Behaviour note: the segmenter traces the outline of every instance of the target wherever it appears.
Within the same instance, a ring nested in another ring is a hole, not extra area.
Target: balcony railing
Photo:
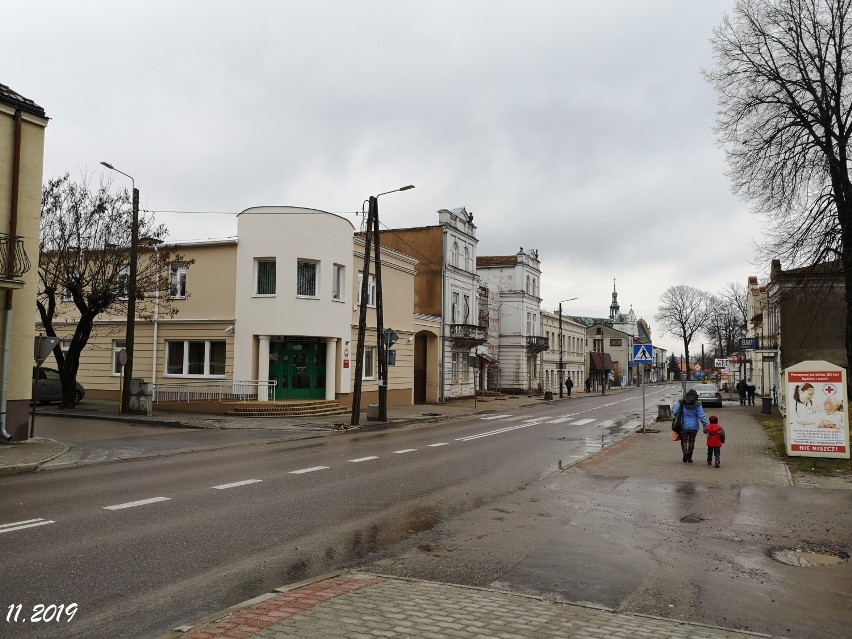
[[[485,343],[486,339],[486,328],[479,326],[467,324],[450,324],[450,335],[455,347],[462,348],[471,348]]]
[[[535,355],[549,349],[549,340],[547,337],[539,336],[527,336],[526,341],[527,355]]]
[[[153,402],[225,401],[232,401],[269,400],[274,399],[277,382],[273,380],[264,381],[256,380],[211,380],[209,381],[195,381],[168,383],[158,383],[153,385]]]
[[[4,233],[0,233],[0,280],[9,281],[13,281],[20,280],[24,273],[29,272],[31,265],[24,247],[23,238]]]

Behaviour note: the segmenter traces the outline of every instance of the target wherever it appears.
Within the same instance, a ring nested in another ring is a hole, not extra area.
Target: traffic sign
[[[633,344],[633,362],[639,364],[649,364],[653,363],[653,345],[649,344]]]

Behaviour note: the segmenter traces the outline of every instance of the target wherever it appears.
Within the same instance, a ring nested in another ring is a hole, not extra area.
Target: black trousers
[[[691,459],[694,451],[695,442],[698,431],[690,430],[681,430],[681,437],[680,441],[683,455],[685,459]]]
[[[715,456],[716,463],[720,462],[721,447],[708,447],[707,458],[708,465],[712,461]]]

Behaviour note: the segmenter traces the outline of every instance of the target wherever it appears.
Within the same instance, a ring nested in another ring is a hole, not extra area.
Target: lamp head
[[[109,163],[104,161],[101,161],[100,164],[108,168],[108,169],[115,170],[115,167]]]
[[[399,191],[403,191],[413,189],[416,187],[413,185],[408,185],[400,188]]]

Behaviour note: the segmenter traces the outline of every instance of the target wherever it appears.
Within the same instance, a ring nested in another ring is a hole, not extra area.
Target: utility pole
[[[371,197],[366,226],[364,260],[362,275],[359,310],[358,339],[357,337],[355,374],[350,425],[357,426],[360,422],[360,409],[362,389],[364,346],[365,337],[369,281],[373,210],[372,205],[375,199]]]

